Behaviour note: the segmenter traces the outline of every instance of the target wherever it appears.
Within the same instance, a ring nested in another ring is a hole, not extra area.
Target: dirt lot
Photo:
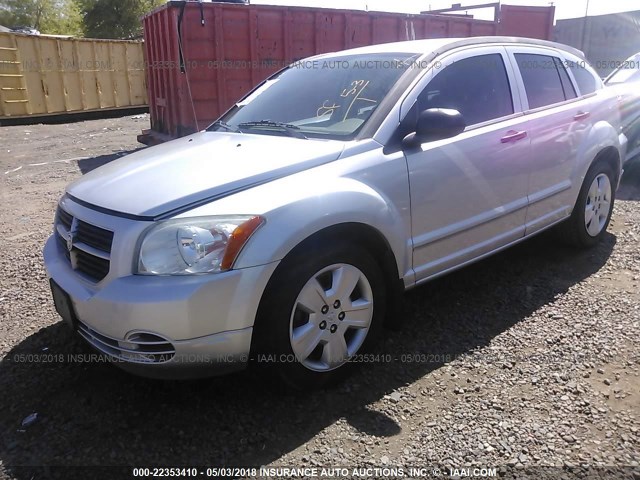
[[[406,294],[406,324],[401,332],[387,332],[378,352],[392,355],[394,361],[364,366],[342,386],[306,395],[284,392],[280,385],[254,371],[196,382],[159,382],[132,377],[106,364],[77,361],[86,351],[79,338],[59,321],[51,300],[40,251],[51,230],[55,206],[67,183],[94,168],[140,147],[135,135],[149,124],[147,116],[51,125],[0,127],[0,183],[2,196],[0,278],[0,478],[46,478],[61,471],[31,467],[101,465],[164,465],[316,467],[359,467],[403,469],[406,478],[410,467],[439,468],[448,478],[451,467],[496,467],[503,476],[514,478],[568,475],[639,479],[640,443],[640,222],[640,166],[633,164],[625,177],[608,236],[600,246],[590,251],[575,251],[559,245],[554,236],[546,233],[506,252]],[[60,476],[93,478],[97,471],[65,470]],[[22,421],[35,412],[38,418],[24,427]],[[379,470],[368,476],[385,476]]]

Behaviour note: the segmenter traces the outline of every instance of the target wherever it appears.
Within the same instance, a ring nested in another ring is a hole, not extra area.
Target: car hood
[[[338,159],[344,147],[344,143],[336,141],[308,140],[276,136],[212,132],[201,132],[179,139],[133,153],[94,170],[69,185],[66,192],[75,199],[104,209],[136,216],[156,217],[191,206],[195,206],[238,191]]]

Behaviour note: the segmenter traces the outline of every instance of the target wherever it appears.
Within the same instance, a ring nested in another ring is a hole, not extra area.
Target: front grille
[[[61,250],[69,261],[73,269],[92,281],[99,281],[106,277],[110,268],[110,255],[114,234],[113,232],[91,224],[74,217],[58,206],[56,217],[55,233],[58,245]],[[71,249],[69,249],[69,241],[71,237]]]
[[[93,225],[78,219],[77,224],[76,238],[78,242],[84,243],[101,251],[109,253],[111,250],[113,238],[113,232],[107,230]]]
[[[58,208],[57,215],[57,221],[63,225],[69,230],[71,229],[73,218],[70,214],[60,208]]]
[[[175,354],[175,347],[166,339],[155,334],[149,333],[136,333],[129,335],[126,340],[120,340],[112,338],[98,332],[82,322],[78,322],[78,333],[89,343],[98,350],[108,355],[124,361],[135,363],[163,363],[172,359]]]
[[[90,254],[79,249],[76,249],[75,254],[77,269],[87,275],[98,280],[102,279],[108,274],[110,266],[110,261],[98,257]]]
[[[64,238],[58,233],[56,233],[56,239],[59,247],[67,259],[67,260],[71,261],[71,255],[69,250],[68,250],[66,242]]]

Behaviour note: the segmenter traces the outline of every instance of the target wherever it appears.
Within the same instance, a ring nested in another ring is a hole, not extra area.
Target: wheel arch
[[[318,249],[328,244],[363,246],[380,267],[385,284],[387,295],[387,313],[383,325],[394,328],[399,311],[404,284],[398,273],[398,265],[392,248],[387,238],[377,229],[370,225],[358,222],[345,222],[326,227],[312,234],[293,247],[281,261],[271,276],[262,294],[257,310],[251,344],[252,353],[261,352],[263,346],[260,341],[264,336],[261,330],[266,325],[260,325],[259,320],[270,307],[269,300],[274,291],[279,288],[277,280],[283,272],[295,265],[301,256]]]
[[[619,180],[621,172],[623,160],[619,148],[619,140],[618,135],[614,127],[610,124],[606,122],[600,121],[594,125],[584,145],[588,147],[578,153],[584,160],[580,164],[579,185],[581,185],[586,177],[589,170],[598,162],[604,160],[611,166],[616,176],[615,181]]]
[[[278,269],[289,258],[299,255],[306,251],[312,251],[327,242],[338,242],[344,244],[363,245],[379,264],[383,274],[387,277],[398,279],[399,266],[388,239],[376,227],[359,222],[346,222],[326,227],[314,233],[296,245],[282,261]]]
[[[605,145],[599,147],[599,148],[592,157],[590,162],[586,163],[584,168],[579,177],[579,182],[573,185],[576,190],[573,207],[571,211],[572,213],[577,206],[581,189],[591,169],[595,167],[599,163],[603,161],[612,167],[615,177],[612,181],[614,192],[620,179],[622,163],[618,149],[612,145]]]
[[[601,149],[596,155],[589,166],[589,170],[595,165],[601,161],[603,161],[610,165],[616,177],[613,179],[616,186],[619,181],[622,167],[622,161],[618,149],[613,146],[608,146]]]

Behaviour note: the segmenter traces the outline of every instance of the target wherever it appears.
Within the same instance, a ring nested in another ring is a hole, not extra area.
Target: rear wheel
[[[278,373],[289,385],[300,389],[315,388],[343,378],[351,369],[353,356],[362,353],[371,347],[379,333],[385,312],[386,294],[380,268],[368,253],[349,246],[334,247],[314,254],[313,258],[299,255],[286,259],[271,281],[258,317],[255,334],[262,336],[259,340]]]
[[[591,247],[598,243],[604,236],[612,214],[615,197],[615,178],[611,166],[605,162],[598,162],[587,173],[571,217],[562,225],[562,232],[566,241],[574,246],[583,247]]]

